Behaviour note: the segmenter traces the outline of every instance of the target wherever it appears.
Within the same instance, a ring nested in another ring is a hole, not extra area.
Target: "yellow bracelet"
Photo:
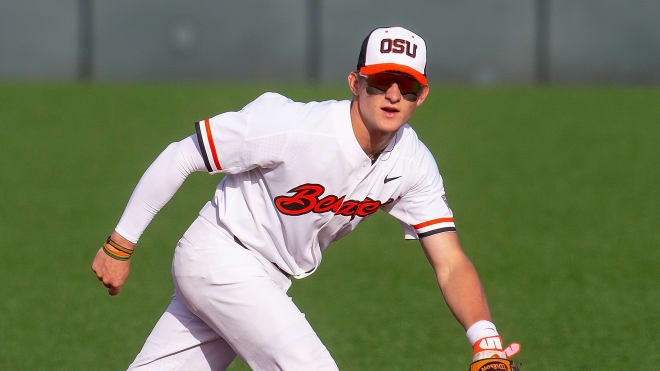
[[[103,251],[109,256],[115,259],[120,260],[126,260],[130,259],[130,255],[124,253],[114,249],[109,244],[105,243],[102,246]]]
[[[107,244],[109,244],[116,249],[129,255],[129,256],[133,254],[134,250],[132,249],[130,249],[120,245],[114,241],[113,241],[109,236],[106,241]]]
[[[113,241],[108,237],[105,242],[102,246],[103,251],[109,256],[115,259],[120,260],[129,260],[134,251],[133,249],[129,249],[120,245]]]

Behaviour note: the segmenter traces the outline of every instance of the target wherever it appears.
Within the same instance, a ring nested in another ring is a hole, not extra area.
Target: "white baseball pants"
[[[243,248],[234,241],[232,236],[199,216],[178,243],[174,257],[172,271],[175,288],[171,303],[156,325],[129,370],[225,370],[237,354],[254,370],[338,370],[336,364],[304,316],[286,293],[291,284],[290,279],[283,274],[272,264],[259,255]]]

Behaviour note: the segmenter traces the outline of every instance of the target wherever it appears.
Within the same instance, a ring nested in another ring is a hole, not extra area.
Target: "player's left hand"
[[[102,281],[104,286],[108,288],[108,293],[113,296],[118,294],[130,272],[130,260],[118,260],[108,256],[100,247],[92,263],[92,270],[100,281]]]

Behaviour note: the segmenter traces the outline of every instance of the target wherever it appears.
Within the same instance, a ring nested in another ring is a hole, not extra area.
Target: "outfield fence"
[[[0,79],[113,80],[177,79],[334,81],[343,80],[347,71],[355,66],[360,42],[373,27],[398,24],[415,30],[427,40],[430,56],[428,70],[432,82],[492,84],[505,83],[660,83],[660,2],[653,0],[462,0],[409,0],[405,2],[390,0],[255,0],[233,1],[202,0],[176,1],[171,0],[113,1],[87,0],[0,0]]]

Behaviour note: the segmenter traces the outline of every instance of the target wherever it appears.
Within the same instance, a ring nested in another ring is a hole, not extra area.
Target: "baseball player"
[[[166,204],[191,172],[225,173],[214,194],[177,244],[171,269],[176,293],[129,369],[160,370],[224,370],[238,354],[254,370],[337,370],[337,365],[304,316],[286,293],[293,278],[301,279],[313,273],[321,262],[323,251],[380,208],[401,222],[406,239],[418,239],[436,274],[439,286],[449,307],[466,331],[474,351],[473,368],[493,363],[511,368],[499,335],[491,319],[486,298],[475,269],[459,245],[453,217],[434,158],[407,122],[430,93],[426,76],[426,44],[421,37],[402,27],[383,27],[371,31],[362,44],[356,70],[348,73],[348,84],[353,100],[298,103],[276,93],[265,93],[239,111],[223,113],[195,123],[195,134],[169,145],[148,168],[137,185],[116,228],[96,254],[91,268],[113,296],[118,294],[129,273],[130,259],[136,243],[156,213]]]

